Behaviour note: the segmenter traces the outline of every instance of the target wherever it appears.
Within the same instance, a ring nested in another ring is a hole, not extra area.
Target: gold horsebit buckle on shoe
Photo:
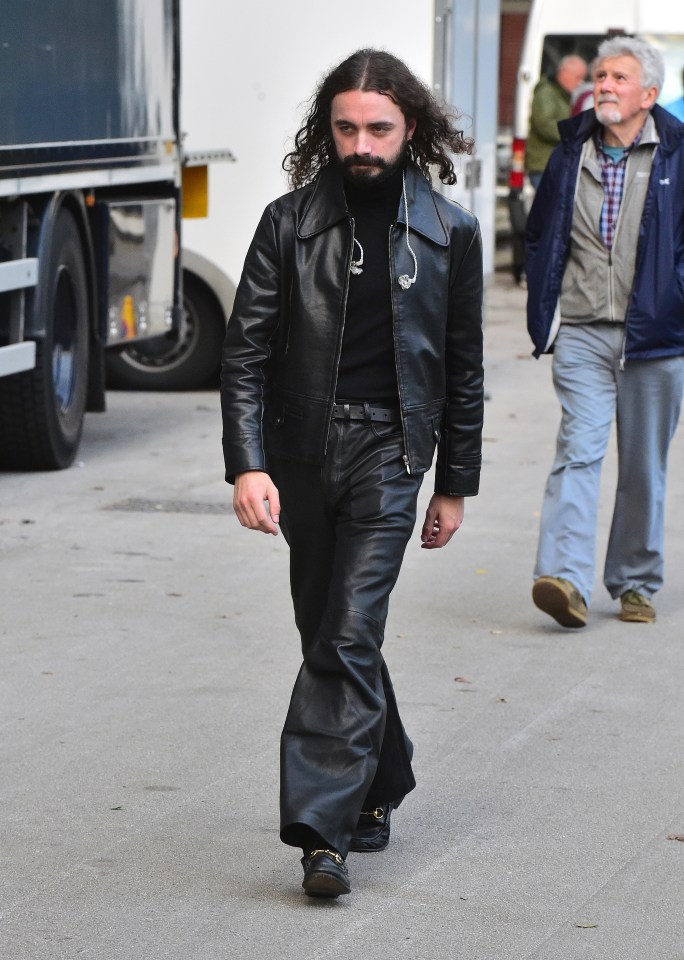
[[[377,807],[370,811],[361,811],[360,816],[371,817],[377,820],[382,820],[385,815],[385,809],[381,807]]]
[[[311,860],[319,854],[326,854],[339,864],[344,865],[344,860],[340,854],[329,849],[314,849],[307,854],[306,859]]]

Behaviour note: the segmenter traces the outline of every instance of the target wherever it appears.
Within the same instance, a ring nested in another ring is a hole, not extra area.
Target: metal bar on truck
[[[38,267],[38,258],[25,258],[11,261],[0,263],[0,293],[37,285]]]
[[[190,167],[204,165],[216,162],[236,162],[236,157],[228,148],[223,149],[190,150],[182,152],[182,162],[183,166]]]
[[[4,347],[0,347],[0,377],[33,369],[35,367],[36,345],[34,341],[25,341],[25,342]]]
[[[178,185],[178,168],[172,163],[163,165],[96,170],[29,177],[22,177],[10,179],[0,179],[0,196],[17,196],[43,192],[55,192],[59,190],[69,190],[86,189],[119,185],[168,181]]]

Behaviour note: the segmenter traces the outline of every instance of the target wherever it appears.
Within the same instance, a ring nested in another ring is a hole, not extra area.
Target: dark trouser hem
[[[288,845],[301,848],[305,855],[315,849],[331,849],[341,853],[335,846],[316,830],[307,824],[303,823],[292,823],[282,829],[280,833],[280,838],[282,842]]]
[[[366,810],[392,802],[395,808],[399,806],[405,796],[415,788],[416,784],[412,769],[413,745],[403,728],[392,683],[384,659],[381,665],[381,673],[386,706],[386,720],[384,734],[375,775],[369,790],[362,805],[362,809]]]

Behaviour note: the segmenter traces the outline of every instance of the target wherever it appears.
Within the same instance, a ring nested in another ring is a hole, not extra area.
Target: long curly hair
[[[355,90],[376,92],[389,97],[401,110],[407,121],[416,120],[416,128],[407,146],[408,156],[428,178],[431,168],[436,166],[439,179],[447,185],[457,182],[454,166],[449,154],[471,153],[475,142],[454,125],[461,119],[459,114],[451,114],[441,107],[426,84],[419,80],[400,59],[386,52],[373,49],[361,49],[347,58],[323,78],[309,103],[308,112],[302,126],[294,137],[294,149],[285,156],[282,165],[294,189],[314,180],[322,168],[337,158],[331,127],[331,103],[337,94]]]

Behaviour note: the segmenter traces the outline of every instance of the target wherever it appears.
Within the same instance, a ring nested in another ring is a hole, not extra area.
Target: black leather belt
[[[375,406],[368,403],[342,403],[334,403],[332,415],[332,419],[360,420],[388,422],[400,422],[400,412],[398,408],[390,408]]]

